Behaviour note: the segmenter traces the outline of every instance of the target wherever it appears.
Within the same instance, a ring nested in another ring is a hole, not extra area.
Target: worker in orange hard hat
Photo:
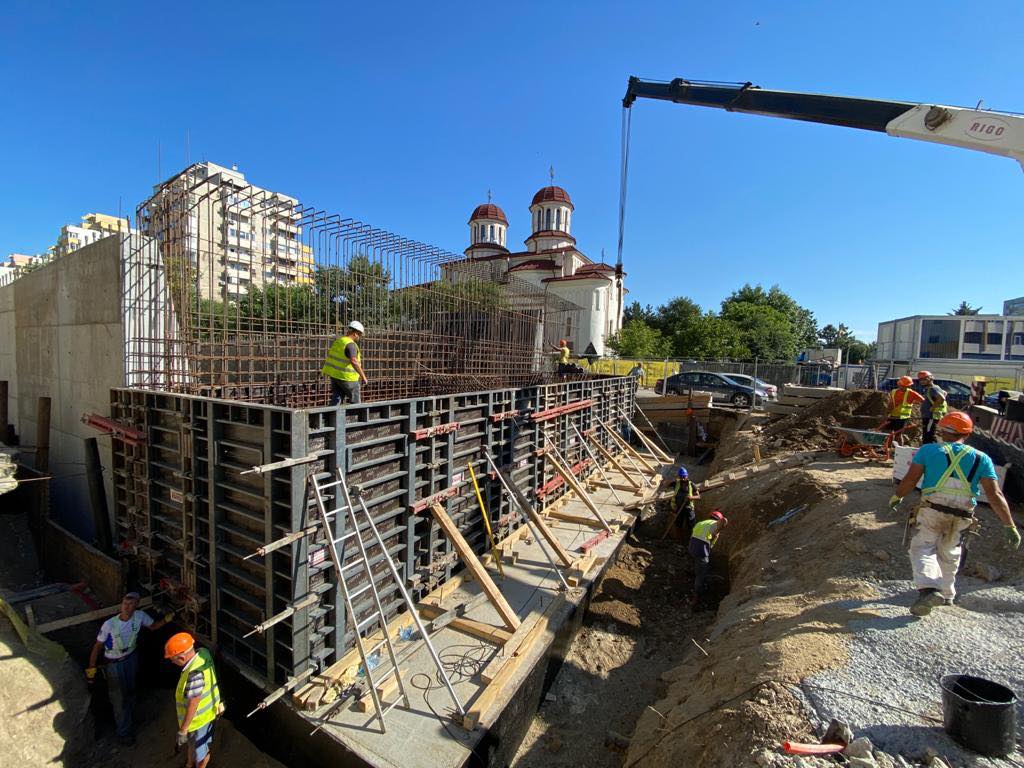
[[[224,710],[212,657],[208,649],[200,648],[197,652],[193,637],[185,631],[172,636],[165,644],[165,657],[182,670],[175,692],[177,722],[176,751],[188,746],[187,768],[206,768],[210,758],[214,721]]]
[[[924,398],[920,406],[920,413],[922,425],[922,444],[935,443],[935,433],[937,424],[948,411],[945,391],[934,383],[934,378],[931,372],[924,370],[917,372],[917,380],[914,390]]]
[[[953,604],[956,595],[955,580],[961,561],[963,540],[967,531],[976,525],[974,515],[980,489],[984,489],[990,507],[1004,525],[1005,544],[1014,551],[1020,547],[1021,537],[998,483],[993,461],[984,453],[964,443],[973,430],[973,421],[963,412],[951,412],[940,419],[937,430],[943,442],[922,445],[914,455],[911,466],[889,501],[890,508],[895,512],[904,497],[922,480],[920,505],[909,515],[907,527],[915,530],[909,546],[914,583],[919,595],[909,610],[916,616],[926,616],[934,607]]]
[[[905,428],[912,415],[914,405],[923,401],[924,397],[912,389],[913,381],[910,376],[904,375],[897,380],[897,387],[890,393],[888,419],[880,428],[881,431],[900,432]]]

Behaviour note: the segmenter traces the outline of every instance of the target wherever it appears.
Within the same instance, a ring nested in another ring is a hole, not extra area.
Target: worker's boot
[[[920,617],[927,616],[933,608],[943,605],[945,601],[939,590],[932,588],[919,589],[919,595],[917,599],[910,608],[910,612],[914,615]]]

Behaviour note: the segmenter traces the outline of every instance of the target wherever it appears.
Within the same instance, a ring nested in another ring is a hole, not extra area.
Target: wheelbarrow
[[[842,457],[862,456],[872,460],[883,461],[891,460],[893,456],[893,441],[895,433],[854,429],[843,427],[834,427],[839,432],[840,438],[837,450]]]

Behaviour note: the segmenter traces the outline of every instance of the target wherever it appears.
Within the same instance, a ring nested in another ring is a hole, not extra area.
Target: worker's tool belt
[[[964,510],[925,501],[922,502],[921,508],[930,508],[942,513],[947,514],[966,519],[974,519],[974,510]]]

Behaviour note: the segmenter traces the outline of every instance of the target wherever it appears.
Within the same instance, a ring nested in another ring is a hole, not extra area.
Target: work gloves
[[[892,512],[896,512],[902,500],[903,499],[899,496],[895,494],[889,498],[888,506]]]
[[[87,684],[91,685],[95,680],[96,675],[97,671],[96,667],[87,667],[85,670],[85,675]]]
[[[174,620],[175,615],[175,611],[170,611],[164,614],[163,619],[165,623],[169,623]]]
[[[1021,534],[1015,526],[1010,525],[1004,527],[1006,545],[1013,550],[1019,549],[1021,545]]]
[[[183,733],[179,731],[176,734],[175,749],[175,753],[179,752],[188,742],[188,733]]]

